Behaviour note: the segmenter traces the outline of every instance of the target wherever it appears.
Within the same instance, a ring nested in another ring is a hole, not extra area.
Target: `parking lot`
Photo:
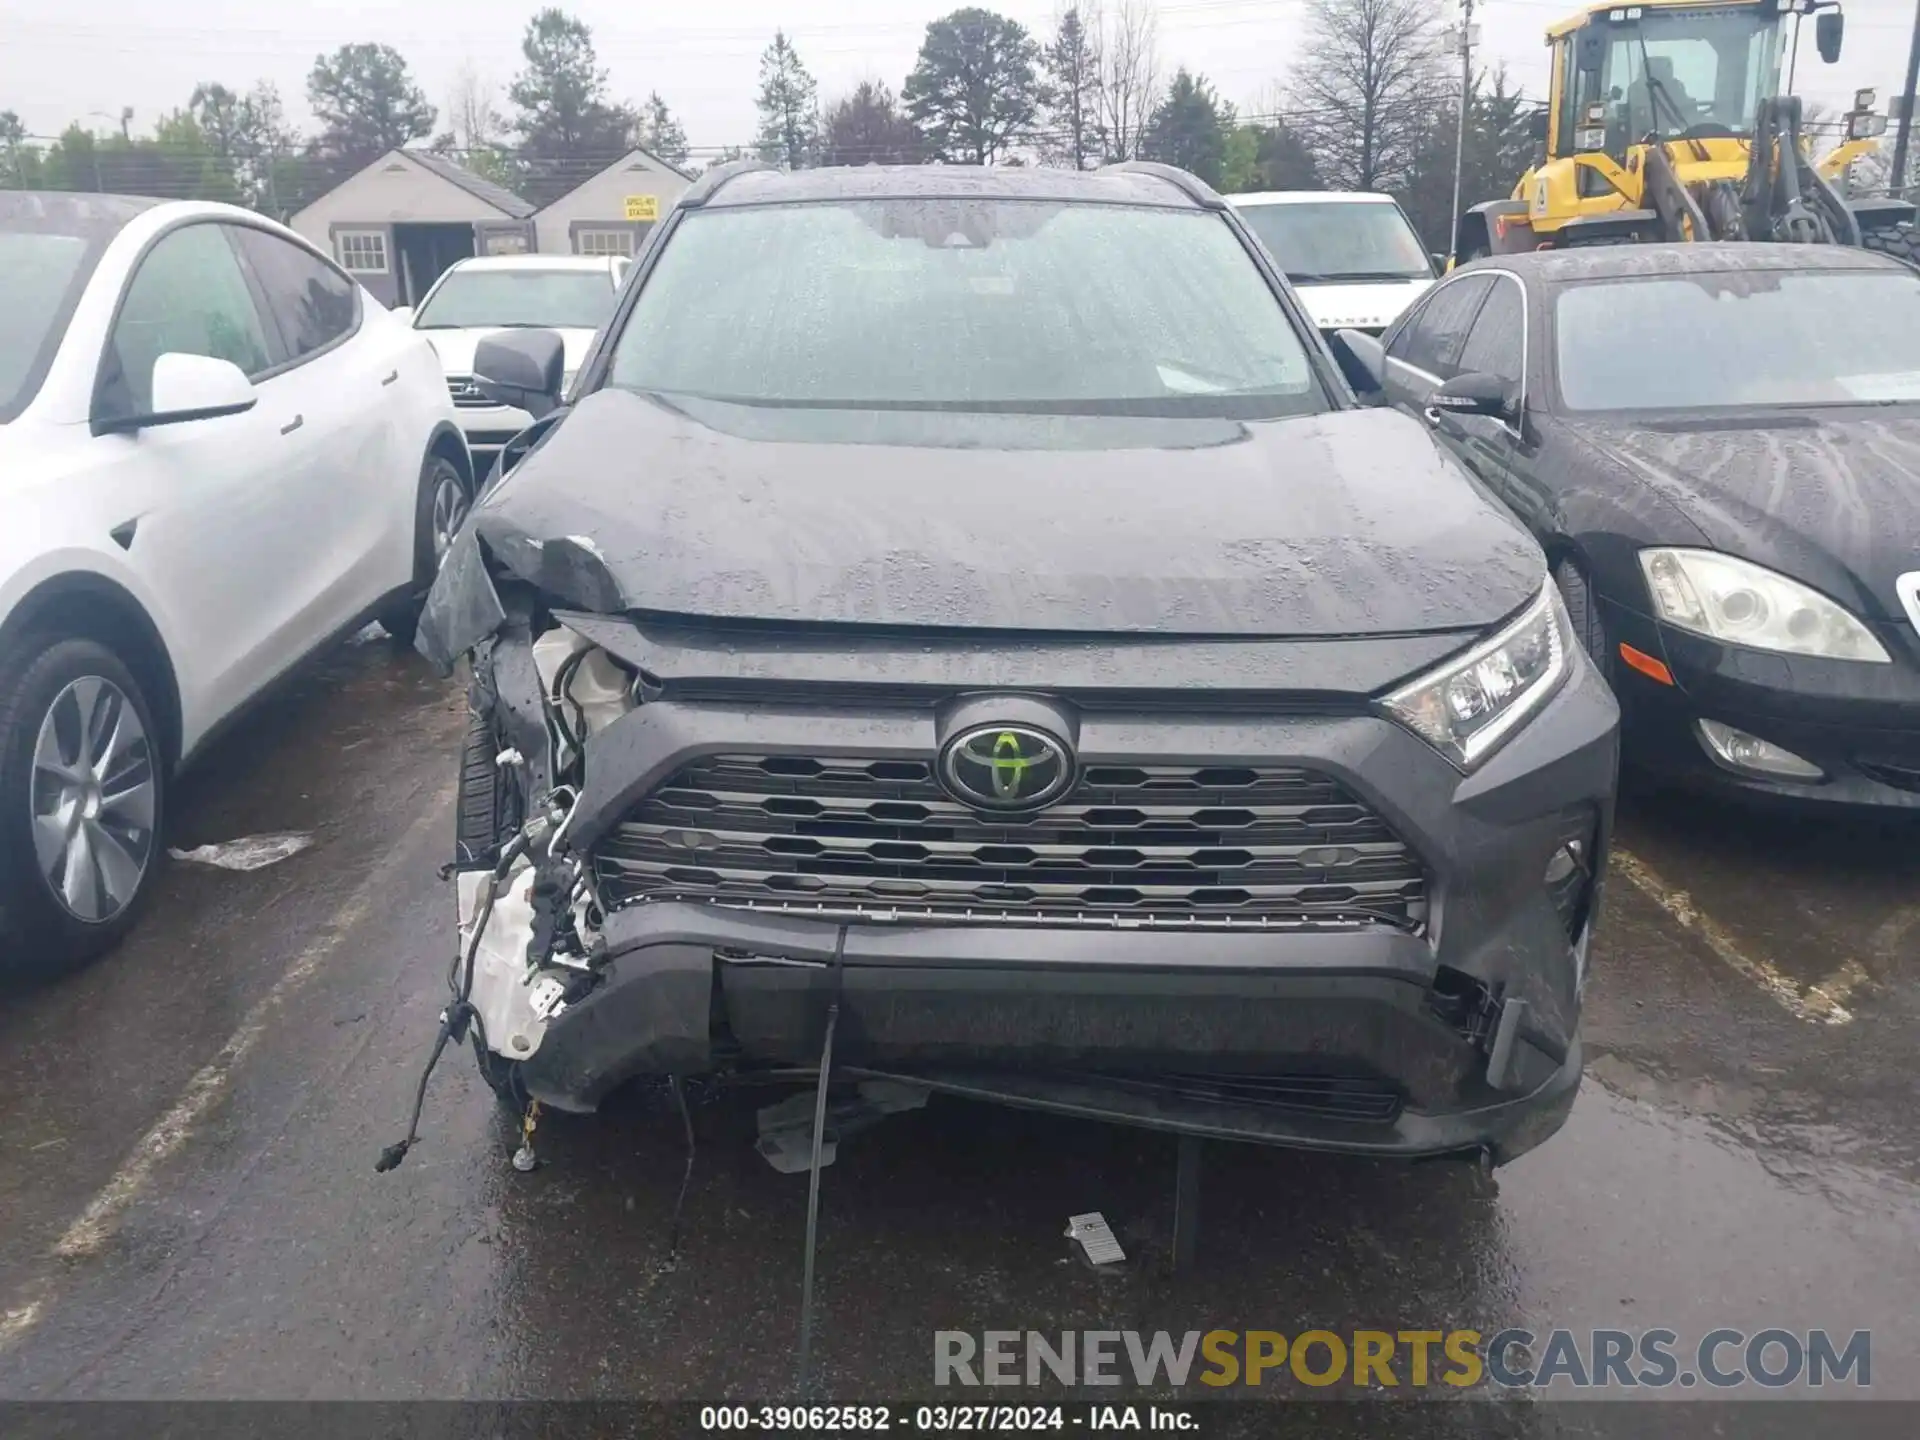
[[[435,1075],[420,1146],[396,1174],[375,1176],[375,1154],[399,1133],[442,998],[449,895],[435,873],[447,850],[461,698],[413,655],[365,636],[327,654],[208,754],[178,794],[173,845],[290,829],[315,836],[306,852],[251,875],[174,863],[133,940],[80,975],[0,1007],[0,1393],[10,1397],[764,1397],[791,1389],[798,1319],[806,1177],[777,1174],[752,1151],[754,1094],[696,1095],[694,1161],[678,1264],[669,1263],[669,1222],[686,1155],[676,1114],[648,1096],[624,1098],[599,1120],[552,1120],[540,1129],[541,1170],[517,1175],[493,1101],[462,1054]],[[1920,1030],[1920,848],[1913,829],[1755,818],[1713,807],[1640,799],[1627,803],[1584,1017],[1588,1077],[1566,1130],[1489,1181],[1458,1164],[1407,1168],[1214,1145],[1206,1154],[1199,1260],[1190,1272],[1169,1272],[1175,1145],[1165,1137],[940,1100],[849,1140],[823,1178],[818,1356],[828,1391],[848,1399],[925,1393],[934,1330],[1545,1327],[1872,1329],[1874,1395],[1920,1397],[1920,1347],[1909,1324],[1920,1262],[1920,1126],[1913,1055]],[[1070,1213],[1104,1211],[1133,1259],[1122,1276],[1100,1276],[1067,1261],[1061,1232]]]

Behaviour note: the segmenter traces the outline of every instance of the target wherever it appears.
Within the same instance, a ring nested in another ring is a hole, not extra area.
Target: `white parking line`
[[[434,826],[442,823],[455,794],[450,786],[415,820],[332,915],[318,935],[246,1015],[214,1057],[194,1074],[177,1099],[132,1148],[117,1170],[55,1242],[50,1257],[67,1263],[97,1254],[110,1239],[120,1218],[150,1183],[158,1167],[182,1147],[198,1125],[226,1093],[236,1071],[253,1050],[270,1023],[358,925],[369,916],[380,888],[390,878],[395,861],[415,849]],[[50,1288],[44,1277],[0,1315],[0,1351],[32,1329],[43,1313]]]
[[[1685,930],[1701,939],[1720,960],[1751,981],[1794,1016],[1809,1023],[1846,1024],[1854,1018],[1844,1004],[1852,990],[1869,978],[1857,960],[1850,959],[1825,980],[1803,989],[1799,984],[1767,960],[1747,954],[1720,924],[1696,908],[1688,892],[1667,885],[1637,856],[1617,845],[1612,854],[1612,867],[1670,915]]]

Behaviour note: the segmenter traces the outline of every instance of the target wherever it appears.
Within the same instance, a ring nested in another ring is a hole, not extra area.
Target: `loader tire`
[[[1862,247],[1898,259],[1920,271],[1920,224],[1909,221],[1862,231]]]

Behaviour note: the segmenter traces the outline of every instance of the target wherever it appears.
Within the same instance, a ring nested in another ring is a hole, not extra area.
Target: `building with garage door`
[[[476,255],[525,253],[536,247],[533,204],[440,155],[403,147],[389,152],[294,214],[290,227],[329,253],[373,295],[389,306],[416,304],[442,272],[458,260]]]
[[[646,150],[637,148],[537,211],[534,220],[541,253],[634,256],[645,236],[692,182],[689,174]]]

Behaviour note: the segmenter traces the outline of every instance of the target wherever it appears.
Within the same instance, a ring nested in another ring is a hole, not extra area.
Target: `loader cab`
[[[1818,45],[1823,58],[1839,56],[1839,7],[1830,0],[1720,0],[1716,3],[1643,0],[1642,4],[1596,7],[1553,28],[1547,37],[1553,53],[1547,158],[1604,154],[1625,165],[1630,149],[1655,134],[1665,139],[1740,140],[1752,134],[1761,102],[1779,93],[1785,27],[1795,14],[1818,11]]]

